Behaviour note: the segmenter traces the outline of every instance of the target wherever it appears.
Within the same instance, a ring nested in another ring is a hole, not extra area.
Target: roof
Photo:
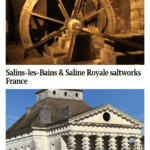
[[[36,103],[35,104],[31,109],[31,112],[27,115],[26,113],[17,121],[6,131],[6,134],[8,134],[18,130],[24,129],[30,127],[45,127],[46,125],[41,124],[40,121],[39,108],[45,105],[50,107],[52,112],[52,124],[59,122],[62,120],[63,120],[62,115],[62,108],[67,105],[69,105],[71,107],[72,115],[73,116],[80,113],[88,111],[92,109],[93,108],[84,102],[85,101],[79,100],[81,101],[71,99],[53,98],[48,97],[48,98],[42,100]]]
[[[38,94],[47,90],[48,89],[43,89],[41,90],[40,90],[34,94]]]
[[[83,92],[83,90],[81,89],[61,89],[59,90],[63,90],[74,91]],[[34,94],[38,94],[47,90],[48,89],[43,89],[41,90],[40,90]]]
[[[70,91],[74,91],[83,92],[85,90],[79,89],[64,89]]]

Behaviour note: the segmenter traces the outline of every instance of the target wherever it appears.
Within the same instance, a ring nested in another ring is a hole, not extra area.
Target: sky
[[[122,89],[110,89],[112,90],[106,89],[103,90],[99,89],[90,89],[92,90],[82,89],[84,90],[83,95],[83,100],[92,107],[94,108],[105,104],[110,104],[124,112],[136,119],[144,123],[144,90],[142,89],[130,89],[126,90]],[[25,113],[26,113],[26,107],[28,106],[32,107],[36,102],[36,95],[35,93],[41,89],[17,89],[13,90],[11,89],[7,89],[6,92],[6,130],[10,127]],[[142,136],[144,133],[144,127],[142,130]]]

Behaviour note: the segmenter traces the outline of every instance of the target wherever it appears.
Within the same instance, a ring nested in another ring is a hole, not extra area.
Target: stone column
[[[82,144],[83,145],[82,148],[84,150],[90,150],[90,144],[89,140],[90,142],[89,135],[83,135]]]
[[[117,146],[115,136],[110,136],[109,145],[109,150],[116,150],[117,148]]]
[[[75,147],[76,144],[74,135],[69,135],[68,138],[68,150],[75,150],[76,146]]]
[[[134,142],[134,150],[141,150],[141,144],[140,137],[135,137]]]
[[[103,150],[104,149],[103,144],[104,146],[103,140],[101,135],[97,135],[96,142],[95,146],[96,144],[96,150]]]
[[[121,150],[129,150],[130,149],[129,144],[129,139],[128,138],[130,137],[123,137],[122,140],[121,144],[122,142],[121,146]]]

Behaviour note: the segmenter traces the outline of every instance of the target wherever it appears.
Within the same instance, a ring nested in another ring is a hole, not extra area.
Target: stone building
[[[36,104],[32,107],[27,107],[27,112],[15,123],[6,131],[6,149],[9,150],[82,150],[80,149],[87,150],[116,150],[129,150],[129,138],[135,138],[134,145],[135,150],[141,150],[141,128],[145,126],[143,123],[136,119],[123,112],[109,104],[104,105],[94,108],[91,107],[83,101],[83,90],[76,90],[78,89],[70,90],[55,90],[43,89],[36,93],[37,97]]]

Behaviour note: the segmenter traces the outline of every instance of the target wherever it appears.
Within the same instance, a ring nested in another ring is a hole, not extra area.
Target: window
[[[56,145],[52,144],[52,150],[54,150],[54,146]]]
[[[44,92],[44,99],[46,96],[46,92]]]
[[[62,115],[63,119],[66,118],[67,118],[71,116],[71,108],[68,104],[66,107],[65,105],[62,109]]]
[[[27,148],[27,150],[30,150],[30,145],[28,145]]]
[[[39,94],[39,100],[41,100],[41,94]]]
[[[53,95],[57,94],[56,93],[56,91],[53,91]]]
[[[75,93],[75,96],[78,97],[78,93]]]
[[[64,92],[64,95],[67,96],[67,92]]]
[[[110,114],[106,112],[106,113],[103,114],[103,118],[105,121],[109,121],[110,119]]]

